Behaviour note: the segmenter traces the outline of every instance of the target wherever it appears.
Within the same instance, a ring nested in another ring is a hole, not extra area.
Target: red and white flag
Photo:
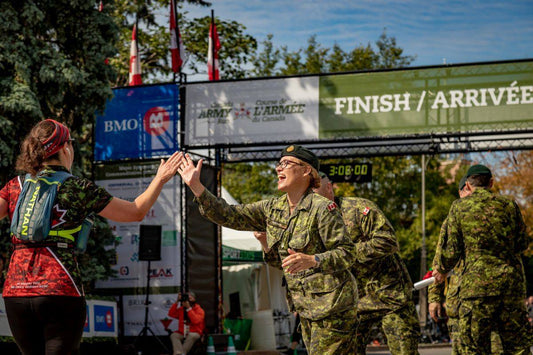
[[[171,41],[170,46],[172,66],[172,71],[175,73],[179,72],[183,63],[185,59],[185,52],[181,37],[177,23],[174,0],[171,0],[170,5],[170,29]]]
[[[220,50],[221,46],[217,32],[216,26],[213,21],[210,26],[209,37],[208,62],[207,60],[208,70],[208,76],[211,81],[220,79],[219,70],[218,51]]]
[[[131,86],[138,85],[142,84],[141,74],[141,70],[140,61],[138,56],[137,37],[137,29],[135,24],[132,33],[132,38],[130,50],[130,57],[129,80],[129,85]]]

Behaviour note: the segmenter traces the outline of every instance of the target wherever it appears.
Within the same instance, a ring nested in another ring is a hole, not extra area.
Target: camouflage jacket
[[[352,269],[354,275],[357,281],[359,289],[359,297],[358,312],[362,313],[377,311],[392,311],[402,307],[412,300],[412,283],[406,267],[398,254],[399,248],[393,227],[379,207],[373,202],[367,199],[352,197],[337,199],[341,211],[348,235],[355,244],[356,261]]]
[[[521,256],[527,245],[527,239],[524,221],[519,208],[515,202],[511,200],[493,193],[487,189],[477,188],[470,196],[454,201],[450,209],[446,222],[446,237],[443,243],[441,252],[437,254],[434,263],[435,269],[442,273],[449,273],[460,260],[464,259],[464,268],[460,275],[461,281],[461,287],[459,293],[461,299],[469,298],[507,295],[515,297],[525,297],[525,276]]]
[[[438,303],[446,303],[446,312],[449,317],[456,318],[458,317],[458,313],[460,302],[459,296],[460,284],[460,275],[462,274],[464,267],[464,260],[461,259],[455,267],[447,280],[447,283],[433,284],[428,287],[428,302],[431,303],[437,302]],[[447,236],[446,232],[447,230],[447,220],[442,225],[436,249],[436,254],[434,258],[433,266],[434,270],[437,267],[436,262],[440,257],[443,245],[446,244]]]
[[[238,230],[266,231],[269,252],[264,254],[265,261],[273,266],[281,268],[281,260],[289,255],[287,249],[290,248],[297,252],[318,256],[320,260],[319,267],[292,274],[284,272],[293,308],[301,317],[313,320],[318,320],[354,308],[357,300],[357,288],[355,280],[349,271],[354,259],[353,243],[345,237],[343,221],[336,205],[327,199],[309,190],[304,195],[291,215],[286,195],[249,204],[229,205],[222,199],[216,197],[207,190],[195,200],[199,203],[200,213],[215,223]]]

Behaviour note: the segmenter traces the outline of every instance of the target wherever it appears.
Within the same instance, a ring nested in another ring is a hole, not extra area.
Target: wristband
[[[315,268],[318,267],[319,267],[320,263],[320,258],[319,260],[318,254],[317,256],[315,253],[314,258],[317,264],[316,263]]]

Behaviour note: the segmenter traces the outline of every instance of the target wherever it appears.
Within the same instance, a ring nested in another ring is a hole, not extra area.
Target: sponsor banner
[[[92,322],[93,324],[94,336],[101,337],[118,337],[117,320],[117,308],[115,302],[103,301],[92,300],[88,302],[92,310],[92,316],[93,314]]]
[[[149,305],[147,325],[155,335],[168,335],[165,329],[165,326],[172,330],[177,330],[178,324],[178,320],[168,317],[168,311],[177,298],[177,294],[149,294]],[[123,296],[124,320],[124,336],[138,336],[144,327],[146,295],[141,295],[129,296]]]
[[[243,250],[224,245],[222,247],[222,257],[224,262],[235,261],[241,261],[253,262],[251,261],[263,262],[263,255],[262,251]]]
[[[206,146],[218,144],[242,144],[302,140],[315,140],[318,136],[318,77],[306,77],[304,78],[293,78],[231,82],[214,82],[195,84],[187,84],[186,107],[186,130],[185,143],[189,146]]]
[[[383,136],[453,132],[516,130],[533,127],[533,62],[514,62],[408,70],[320,76],[320,138],[324,139],[366,136]]]
[[[165,185],[156,202],[152,208],[141,222],[121,223],[107,220],[118,242],[117,246],[109,246],[115,248],[116,256],[115,265],[111,266],[117,271],[117,276],[104,281],[97,281],[96,288],[129,288],[146,287],[148,275],[151,287],[180,286],[180,269],[181,261],[179,228],[180,208],[179,179],[174,178]],[[153,162],[110,164],[96,166],[96,183],[114,196],[127,200],[132,201],[144,191],[150,183],[159,166],[158,160]],[[139,232],[141,224],[162,226],[161,251],[161,261],[150,261],[150,268],[148,271],[148,261],[139,261]]]
[[[86,307],[86,318],[83,330],[83,337],[90,337],[94,336],[93,330],[94,326],[92,320],[93,319],[92,312],[92,307],[89,306],[89,301],[85,301],[87,302]]]
[[[86,320],[83,332],[83,337],[118,337],[118,332],[117,306],[116,302],[99,300],[87,300],[87,313]]]
[[[178,127],[179,115],[178,111],[179,93],[178,85],[173,84],[143,86],[113,89],[114,97],[107,104],[104,114],[96,117],[94,160],[99,161],[118,160],[128,158],[150,158],[170,155],[178,149]]]
[[[118,335],[117,307],[116,302],[99,300],[86,300],[86,319],[83,331],[83,336],[84,338],[96,336],[99,337],[117,337]],[[10,330],[5,308],[4,300],[0,294],[0,336],[13,336]]]
[[[305,142],[366,137],[384,137],[439,133],[516,131],[533,128],[533,60],[515,62],[493,63],[333,75],[310,77],[230,82],[210,82],[187,85],[185,142],[188,146],[203,147],[218,145]]]

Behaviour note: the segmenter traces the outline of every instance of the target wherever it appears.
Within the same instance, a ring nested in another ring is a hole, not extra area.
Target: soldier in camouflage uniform
[[[300,314],[303,339],[309,354],[353,354],[355,350],[355,339],[357,287],[355,280],[349,270],[354,261],[353,243],[345,236],[342,218],[334,203],[312,192],[312,187],[319,187],[320,181],[318,174],[318,157],[302,146],[292,145],[283,150],[276,169],[278,176],[278,190],[286,192],[285,195],[249,204],[229,205],[223,200],[212,195],[200,182],[201,159],[196,167],[188,154],[182,156],[183,166],[178,169],[183,180],[191,189],[202,214],[215,223],[238,230],[266,231],[266,238],[261,242],[265,260],[271,265],[283,269],[291,299],[292,309]]]
[[[357,308],[359,320],[357,332],[357,354],[365,354],[372,327],[381,323],[383,331],[387,338],[389,349],[392,354],[418,354],[418,343],[420,335],[419,323],[412,297],[412,283],[405,265],[398,254],[399,246],[392,226],[384,214],[375,203],[366,199],[353,197],[338,198],[334,197],[333,186],[327,175],[321,172],[321,186],[314,191],[335,202],[340,208],[347,230],[347,234],[355,245],[356,262],[352,269],[357,281],[359,289],[359,302]]]
[[[459,328],[462,354],[489,354],[491,350],[491,331],[498,331],[505,354],[529,354],[529,347],[532,343],[523,300],[525,296],[525,277],[521,256],[527,245],[526,228],[519,207],[514,201],[492,193],[492,174],[485,165],[473,165],[467,172],[466,189],[471,192],[470,196],[454,201],[445,222],[441,252],[436,255],[433,274],[437,283],[442,282],[447,274],[460,262],[464,262],[464,267],[460,270],[459,309]]]
[[[461,348],[458,317],[458,313],[460,302],[458,295],[460,286],[460,279],[458,275],[462,274],[465,262],[461,259],[454,269],[448,280],[447,288],[445,290],[445,283],[433,284],[428,287],[428,291],[429,313],[436,323],[439,317],[443,317],[448,316],[448,320],[447,324],[452,342],[452,355],[458,355],[462,353]],[[436,268],[435,261],[439,260],[443,245],[446,243],[446,220],[442,225],[435,254],[433,268]],[[460,198],[465,197],[471,193],[465,189],[466,183],[466,175],[459,181],[459,194]],[[445,312],[443,306],[446,301],[446,307]]]

